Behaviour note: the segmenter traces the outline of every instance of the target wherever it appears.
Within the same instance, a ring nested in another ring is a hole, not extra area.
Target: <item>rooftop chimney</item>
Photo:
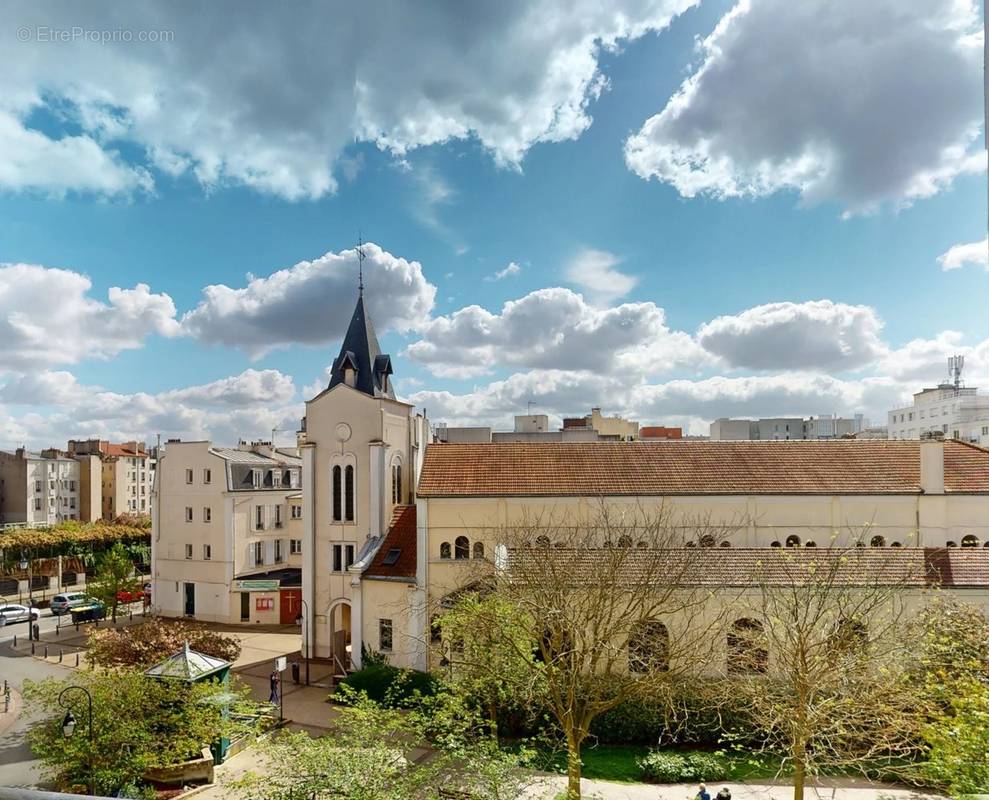
[[[945,444],[942,438],[928,438],[920,441],[920,489],[925,494],[944,494],[944,450]]]

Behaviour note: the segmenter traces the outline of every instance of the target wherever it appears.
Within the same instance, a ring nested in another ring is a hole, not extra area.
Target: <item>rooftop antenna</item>
[[[362,298],[364,287],[363,281],[363,263],[365,258],[365,254],[363,250],[363,243],[360,232],[359,232],[357,252],[359,263],[359,293]]]
[[[949,380],[957,391],[961,386],[961,376],[964,365],[964,355],[956,355],[948,358]]]

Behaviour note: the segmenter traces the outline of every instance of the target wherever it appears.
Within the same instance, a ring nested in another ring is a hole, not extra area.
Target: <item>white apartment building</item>
[[[80,518],[80,462],[56,450],[46,450],[39,453],[18,448],[15,453],[0,452],[0,524],[22,523],[30,525],[46,525]]]
[[[715,441],[748,440],[774,441],[835,439],[855,435],[867,428],[869,424],[862,414],[856,414],[852,417],[845,418],[832,415],[821,415],[807,418],[797,417],[767,418],[754,419],[720,418],[710,423],[710,439]]]
[[[217,447],[206,441],[191,442],[171,441],[165,446],[157,464],[155,486],[151,498],[153,599],[156,612],[166,616],[184,616],[212,622],[280,624],[292,624],[301,613],[302,525],[301,460],[294,450],[274,449],[269,442],[242,443],[236,448]]]
[[[890,439],[917,439],[930,432],[941,433],[943,436],[989,447],[989,395],[979,395],[977,389],[945,383],[933,388],[926,388],[915,394],[911,405],[895,409],[888,413],[888,434]]]

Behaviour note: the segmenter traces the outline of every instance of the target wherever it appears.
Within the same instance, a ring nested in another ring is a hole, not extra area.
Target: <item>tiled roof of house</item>
[[[851,586],[873,584],[919,587],[940,585],[957,588],[989,586],[989,550],[974,548],[863,548],[851,550],[822,548],[728,548],[718,547],[660,551],[629,550],[617,564],[630,583],[645,583],[650,573],[669,580],[671,575],[689,586],[739,588],[763,585],[801,585],[810,574],[834,574],[836,583]],[[570,562],[563,565],[560,575],[586,575],[590,581],[600,572],[601,552],[593,549],[555,549],[528,548],[508,551],[508,570],[519,569],[520,559],[533,558]]]
[[[920,440],[752,441],[668,441],[649,442],[513,443],[441,443],[428,445],[417,491],[420,496],[643,496],[753,494],[920,494]],[[989,450],[957,441],[944,441],[945,492],[953,493],[989,493]]]
[[[417,530],[417,521],[416,506],[412,505],[396,506],[386,536],[370,564],[363,573],[363,577],[408,580],[414,581],[416,576],[417,560],[416,550]]]
[[[128,446],[123,444],[118,444],[107,442],[101,442],[100,449],[102,455],[110,457],[132,457],[147,458],[149,454],[146,452]]]

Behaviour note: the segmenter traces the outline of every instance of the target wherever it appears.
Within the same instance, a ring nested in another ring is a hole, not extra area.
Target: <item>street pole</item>
[[[68,710],[62,723],[63,735],[67,738],[71,737],[74,731],[75,719],[71,709],[71,703],[63,698],[70,692],[81,692],[85,695],[88,706],[89,771],[89,792],[91,796],[95,796],[95,785],[93,719],[93,701],[91,693],[83,687],[74,685],[67,687],[60,692],[57,702],[60,707]]]
[[[309,611],[308,606],[305,600],[300,599],[304,611],[303,622],[303,630],[302,634],[303,640],[303,656],[305,664],[305,685],[310,686],[310,671],[309,656],[308,627]]]

